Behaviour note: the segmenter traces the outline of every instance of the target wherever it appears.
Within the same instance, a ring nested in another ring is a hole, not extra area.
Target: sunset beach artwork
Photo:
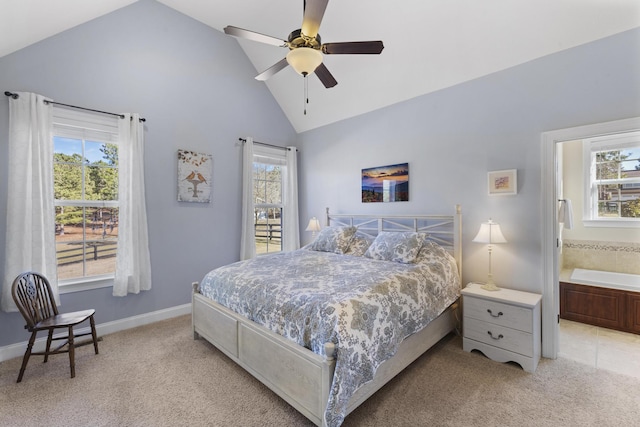
[[[408,163],[399,164],[362,169],[362,203],[409,201],[409,167]]]

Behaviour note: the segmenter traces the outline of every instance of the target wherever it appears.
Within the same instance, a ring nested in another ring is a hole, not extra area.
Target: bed
[[[377,216],[330,214],[327,208],[326,226],[313,243],[296,251],[263,256],[211,270],[200,283],[193,283],[192,315],[194,338],[205,338],[318,426],[338,427],[348,414],[457,326],[457,302],[460,290],[461,262],[461,210],[459,204],[452,215],[392,216]]]

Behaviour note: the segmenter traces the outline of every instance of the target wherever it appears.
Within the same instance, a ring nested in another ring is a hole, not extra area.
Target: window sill
[[[88,278],[65,280],[58,284],[59,292],[60,294],[64,294],[84,291],[109,287],[113,286],[114,275],[106,275],[104,276],[95,276]]]
[[[599,219],[595,220],[583,220],[584,227],[590,227],[613,228],[640,228],[640,220],[636,219],[624,219],[610,220]]]

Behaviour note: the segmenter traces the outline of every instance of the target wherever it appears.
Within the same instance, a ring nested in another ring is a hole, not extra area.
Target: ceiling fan
[[[322,44],[320,35],[318,31],[329,0],[305,0],[302,27],[290,33],[287,40],[282,40],[271,36],[232,26],[224,27],[225,34],[281,47],[286,47],[290,50],[287,56],[254,78],[263,81],[290,65],[305,78],[313,71],[326,88],[331,88],[338,83],[323,63],[323,54],[380,54],[384,47],[383,41],[365,41],[328,43]]]

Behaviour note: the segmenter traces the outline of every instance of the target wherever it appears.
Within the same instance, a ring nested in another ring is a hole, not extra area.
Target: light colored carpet
[[[21,359],[14,359],[0,363],[0,425],[5,426],[256,426],[312,426],[308,420],[204,340],[192,340],[189,315],[105,336],[100,345],[100,354],[94,356],[92,346],[80,347],[76,354],[76,379],[69,378],[68,357],[59,354],[43,365],[41,357],[33,357],[28,366],[22,383],[15,384]],[[344,427],[371,426],[629,426],[640,423],[640,381],[634,378],[599,370],[568,360],[542,360],[535,374],[528,374],[515,365],[495,363],[478,353],[463,353],[460,338],[450,334],[355,411],[344,422]]]

